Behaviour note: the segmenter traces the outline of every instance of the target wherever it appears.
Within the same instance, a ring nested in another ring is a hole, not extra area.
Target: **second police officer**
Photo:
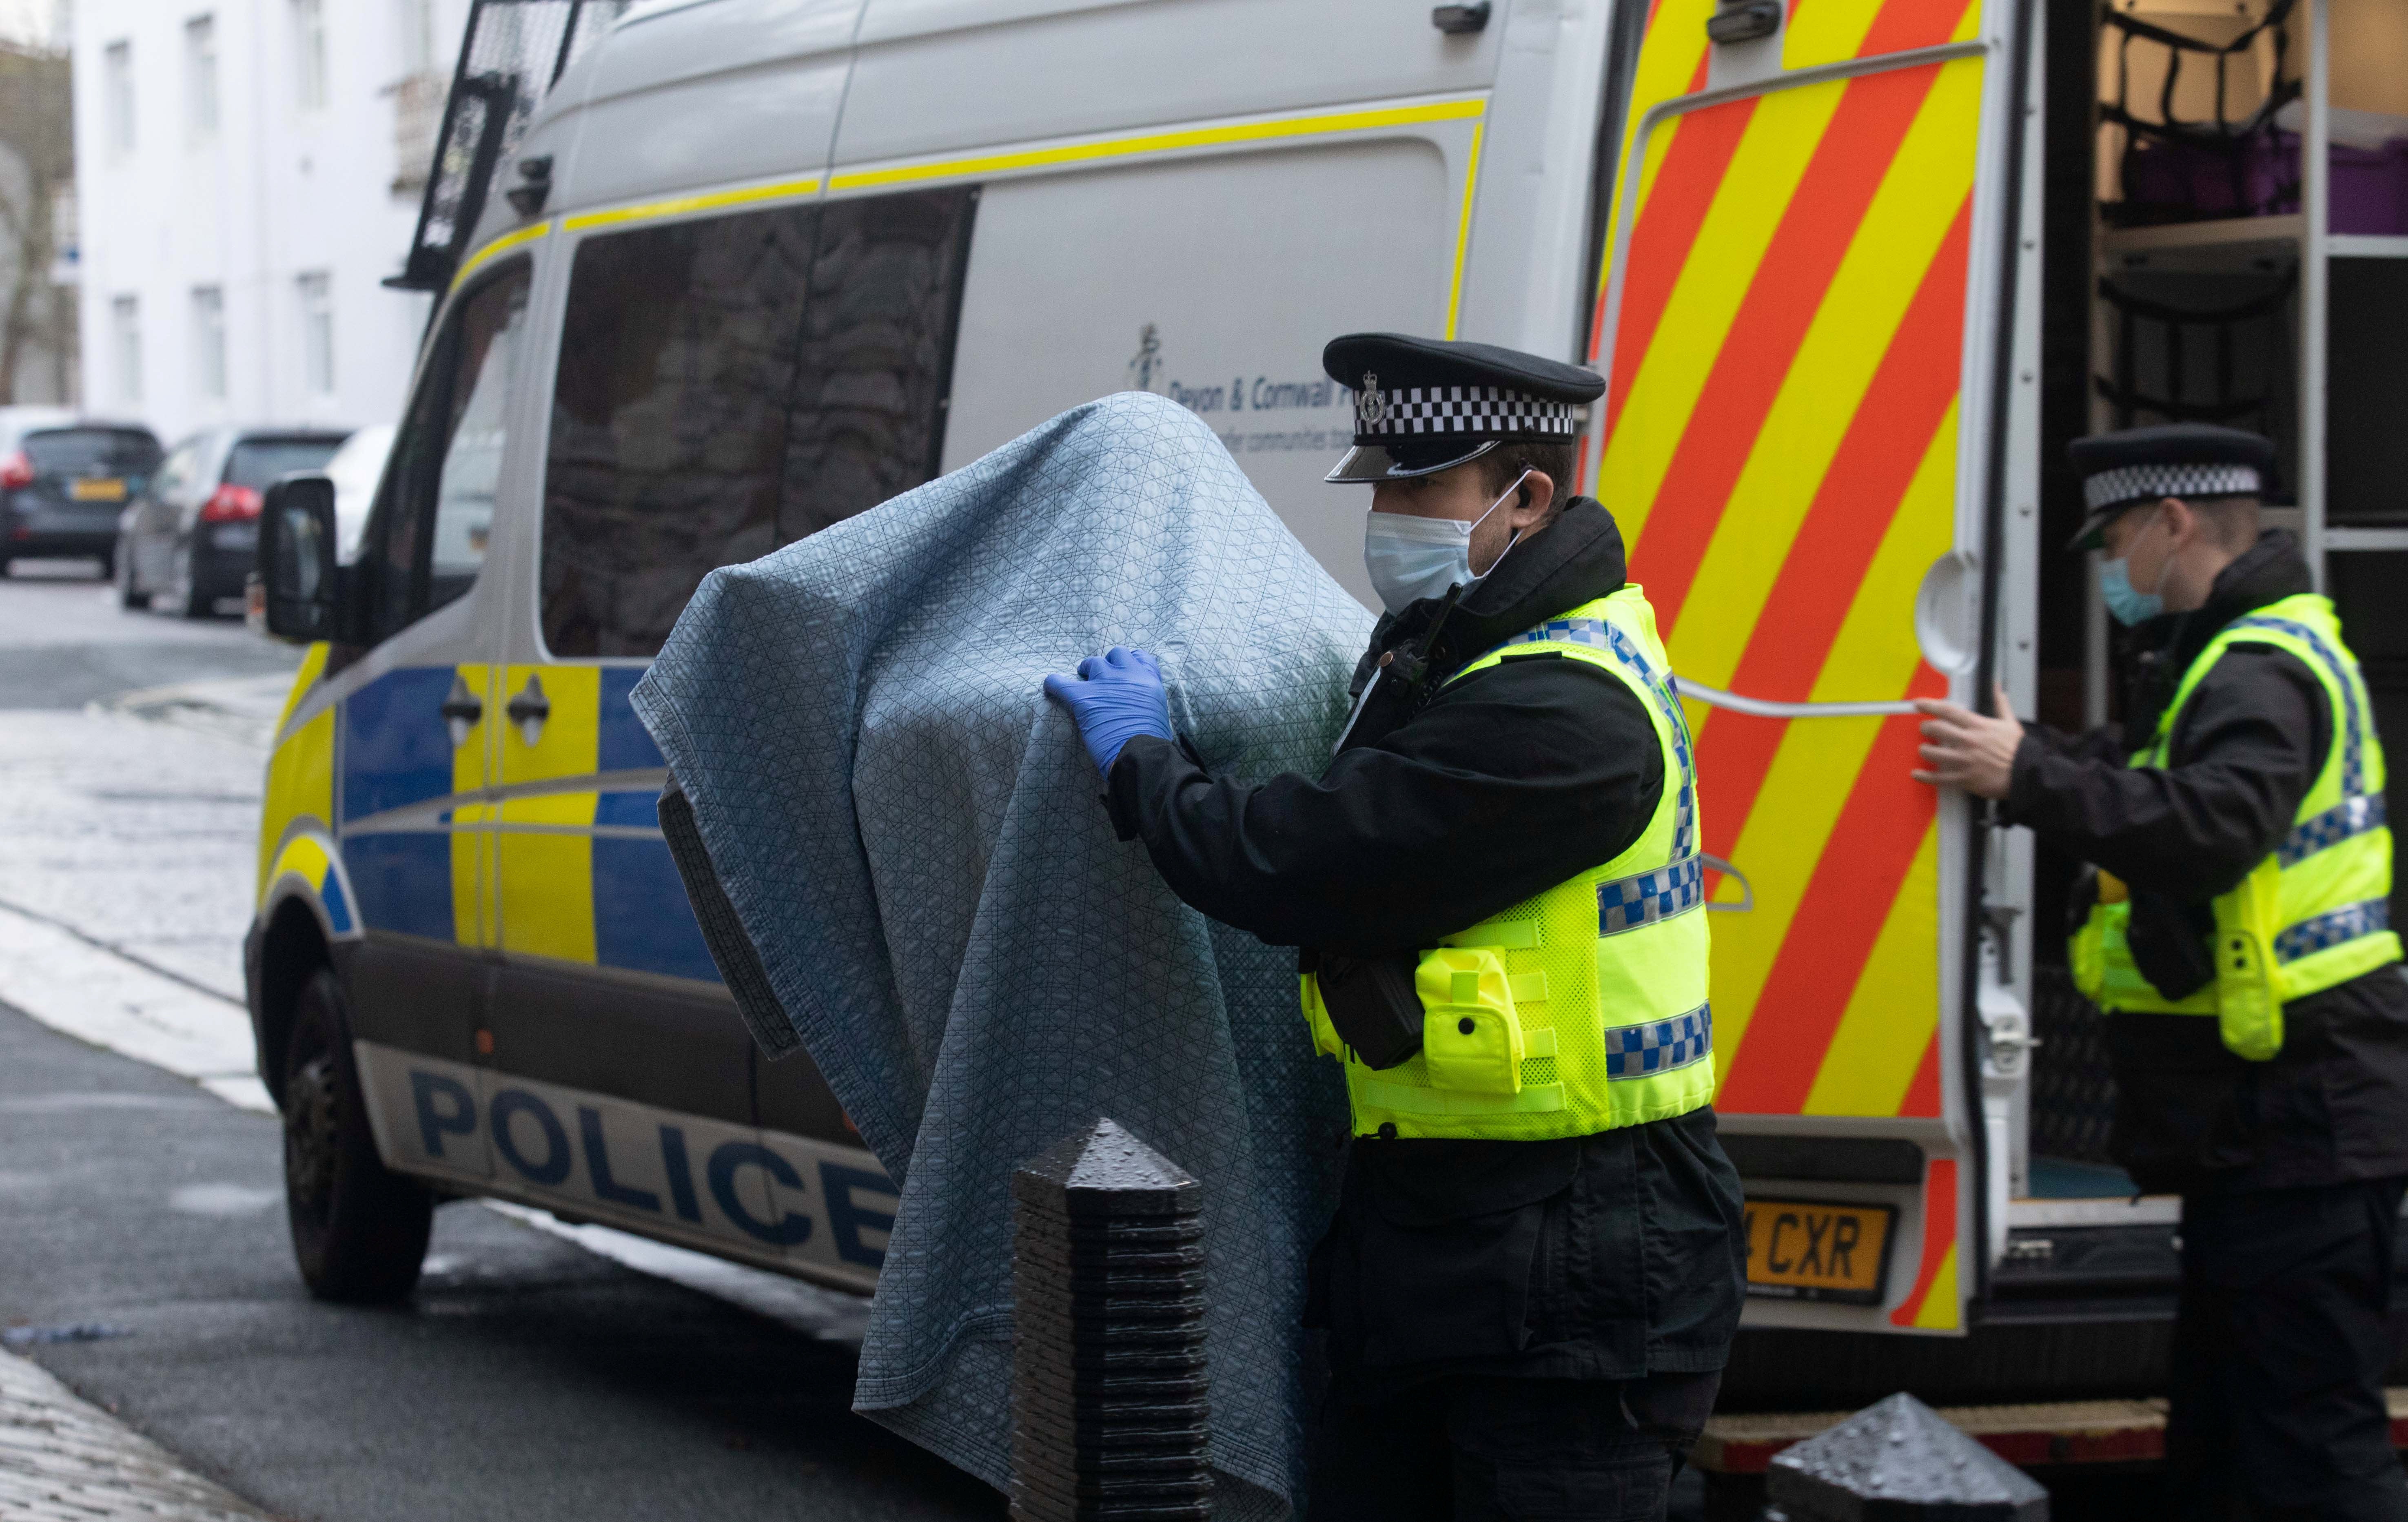
[[[2178,1515],[2223,1518],[2237,1493],[2258,1518],[2408,1519],[2408,1487],[2392,1447],[2384,1390],[2396,1226],[2408,1173],[2408,987],[2388,918],[2391,868],[2383,754],[2369,693],[2334,613],[2287,533],[2258,530],[2258,503],[2275,459],[2266,439],[2230,429],[2184,424],[2098,436],[2072,446],[2090,510],[2073,547],[2107,552],[2101,584],[2111,613],[2156,647],[2143,656],[2121,727],[2071,737],[1927,701],[1923,780],[2003,801],[2005,819],[2093,867],[2069,952],[2075,984],[2102,1008],[2117,1094],[2111,1150],[2143,1192],[2182,1194],[2182,1273],[2166,1443]]]
[[[1557,1515],[1609,1521],[1659,1516],[1677,1464],[1709,1415],[1741,1308],[1743,1266],[1740,1185],[1717,1142],[1697,793],[1687,734],[1649,604],[1627,577],[1621,535],[1604,506],[1570,494],[1577,409],[1603,390],[1591,371],[1485,345],[1358,333],[1326,346],[1326,371],[1358,395],[1354,447],[1328,479],[1371,485],[1365,564],[1385,610],[1354,677],[1355,710],[1326,769],[1248,783],[1210,775],[1174,739],[1159,673],[1146,653],[1116,648],[1046,683],[1077,717],[1121,837],[1140,840],[1172,890],[1203,912],[1299,953],[1310,1038],[1344,1066],[1354,1134],[1339,1215],[1313,1256],[1311,1316],[1327,1328],[1333,1381],[1316,1435],[1310,1512],[1316,1521]]]

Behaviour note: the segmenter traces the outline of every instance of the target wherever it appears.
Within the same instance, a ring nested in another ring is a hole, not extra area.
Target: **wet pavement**
[[[252,635],[237,618],[192,620],[159,612],[123,610],[112,585],[99,578],[97,561],[36,561],[12,564],[0,578],[0,710],[79,710],[87,704],[123,694],[191,681],[289,674],[299,663],[296,650]]]
[[[17,1349],[208,1478],[278,1515],[347,1522],[416,1522],[426,1517],[897,1519],[1000,1517],[996,1494],[849,1412],[854,1344],[801,1335],[719,1299],[628,1269],[469,1202],[438,1209],[425,1280],[405,1307],[365,1311],[312,1301],[293,1271],[283,1215],[277,1120],[231,1108],[151,1067],[86,1046],[0,1006],[0,1324]],[[94,1328],[99,1335],[36,1342],[44,1328]]]

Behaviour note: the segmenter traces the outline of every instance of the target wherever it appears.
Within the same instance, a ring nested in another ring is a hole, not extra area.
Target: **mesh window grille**
[[[2030,1112],[2030,1150],[2033,1155],[2092,1164],[2111,1164],[2108,1143],[2113,1124],[2115,1090],[2105,1041],[2104,1014],[2074,987],[2070,971],[2064,966],[2043,964],[2033,967],[2035,1037]]]
[[[502,170],[509,165],[537,106],[570,63],[595,42],[633,0],[474,0],[427,177],[419,222],[402,273],[386,283],[404,289],[439,291],[447,287]]]

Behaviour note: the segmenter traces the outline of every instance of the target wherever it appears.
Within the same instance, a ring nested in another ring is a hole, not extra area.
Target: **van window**
[[[421,380],[366,534],[360,564],[368,568],[369,642],[374,643],[464,595],[472,587],[484,554],[507,436],[509,403],[530,285],[530,265],[519,260],[454,308]],[[339,440],[327,441],[327,455]]]
[[[792,409],[779,521],[781,542],[796,539],[928,481],[940,472],[944,421],[965,257],[975,191],[953,191],[835,203],[825,208],[804,321],[797,385]]]
[[[651,656],[703,578],[714,567],[751,559],[923,482],[936,473],[970,191],[953,189],[676,223],[589,238],[575,255],[554,394],[546,478],[541,586],[543,636],[554,656]]]

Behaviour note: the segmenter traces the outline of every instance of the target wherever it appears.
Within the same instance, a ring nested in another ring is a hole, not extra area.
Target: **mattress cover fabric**
[[[1203,422],[1167,399],[1132,392],[1074,409],[962,469],[703,583],[633,698],[667,760],[732,914],[754,958],[769,998],[739,998],[757,1041],[773,1055],[806,1048],[901,1191],[860,1362],[855,1408],[999,1486],[1010,1451],[1010,1170],[1078,1127],[1107,1114],[1197,1175],[1205,1188],[1213,1460],[1221,1515],[1278,1517],[1301,1495],[1300,1315],[1305,1256],[1328,1217],[1348,1125],[1335,1065],[1316,1061],[1297,1011],[1294,955],[1205,919],[1168,893],[1138,844],[1114,840],[1091,763],[1066,712],[1041,696],[1040,680],[1115,643],[1144,646],[1161,660],[1176,728],[1215,772],[1251,778],[1322,768],[1346,714],[1346,683],[1372,621],[1291,537]]]

